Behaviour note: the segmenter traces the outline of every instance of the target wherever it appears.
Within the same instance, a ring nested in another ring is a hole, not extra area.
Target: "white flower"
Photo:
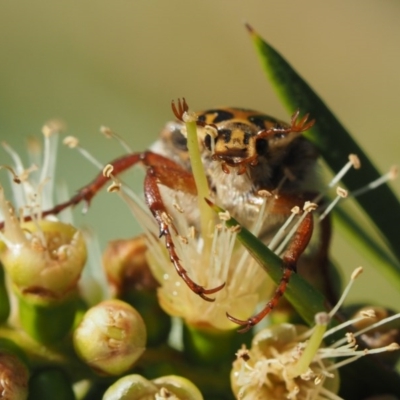
[[[354,327],[357,322],[374,318],[374,312],[370,310],[327,331],[327,325],[342,303],[360,269],[353,273],[352,279],[347,287],[338,303],[330,313],[320,313],[315,316],[316,324],[311,330],[306,327],[289,324],[281,324],[260,331],[253,339],[251,349],[243,348],[237,352],[237,359],[234,363],[231,375],[232,388],[238,399],[245,400],[265,399],[276,400],[284,399],[305,400],[329,399],[341,400],[336,394],[339,388],[338,371],[340,367],[368,354],[398,350],[400,346],[395,342],[383,347],[366,350],[358,350],[357,337],[400,316],[399,314],[381,320],[353,333],[346,333],[343,337],[328,346],[324,344],[324,340],[332,342],[332,335],[350,325]]]
[[[41,153],[41,147],[38,142],[31,140],[28,147],[29,160],[33,163],[30,167],[25,168],[19,155],[9,146],[3,142],[3,146],[12,158],[14,163],[14,167],[2,166],[11,171],[14,206],[6,200],[3,188],[0,184],[0,210],[4,225],[3,230],[0,234],[1,244],[0,258],[14,285],[22,293],[30,293],[46,299],[56,299],[70,291],[77,283],[86,260],[86,246],[81,232],[75,229],[72,225],[60,222],[54,217],[44,219],[42,214],[45,210],[53,207],[53,182],[56,160],[57,133],[63,128],[57,121],[52,121],[43,126],[44,144],[44,154]],[[18,215],[14,207],[18,210]]]
[[[44,141],[44,152],[39,141],[35,138],[29,138],[27,148],[30,166],[25,167],[21,158],[15,150],[5,142],[2,143],[3,149],[11,156],[13,163],[13,167],[1,166],[4,168],[12,169],[15,174],[10,174],[11,187],[13,194],[13,201],[15,208],[25,215],[40,214],[41,211],[49,209],[54,206],[54,182],[57,154],[58,133],[64,129],[63,123],[57,120],[53,120],[46,123],[42,129]],[[20,183],[16,184],[16,178]]]
[[[192,216],[199,210],[193,210],[193,205],[197,205],[197,199],[184,193],[174,191],[163,187],[162,192],[169,218],[175,227],[177,232],[171,227],[171,231],[176,251],[183,266],[192,280],[198,284],[208,289],[214,288],[226,282],[225,287],[213,295],[216,302],[207,302],[191,291],[177,273],[171,261],[163,239],[158,239],[159,227],[148,209],[137,196],[129,197],[122,189],[121,194],[145,231],[148,247],[147,257],[151,270],[161,286],[158,290],[160,305],[169,315],[182,317],[189,325],[202,327],[211,327],[227,330],[238,326],[227,319],[226,312],[230,313],[239,318],[248,318],[254,311],[258,303],[266,299],[270,295],[272,287],[269,279],[263,270],[244,248],[236,241],[237,229],[226,227],[225,222],[225,215],[220,215],[220,222],[214,227],[210,249],[205,249],[203,238],[189,221],[197,219]]]

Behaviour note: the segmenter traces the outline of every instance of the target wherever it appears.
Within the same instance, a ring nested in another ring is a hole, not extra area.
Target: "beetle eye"
[[[211,136],[208,134],[206,134],[204,140],[204,144],[207,149],[211,151]]]
[[[256,139],[256,151],[258,155],[265,155],[266,152],[268,148],[268,143],[266,140],[262,139],[258,139],[257,141]]]
[[[176,149],[183,151],[187,151],[187,140],[182,134],[180,130],[181,129],[175,129],[171,134],[171,139],[172,143]]]

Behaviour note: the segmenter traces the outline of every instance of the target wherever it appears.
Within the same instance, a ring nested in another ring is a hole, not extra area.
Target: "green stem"
[[[75,293],[68,296],[60,301],[56,301],[53,303],[48,303],[42,302],[34,296],[24,295],[18,292],[19,312],[21,324],[25,331],[35,339],[43,343],[56,343],[67,335],[71,330],[79,304],[79,299]]]
[[[7,321],[10,311],[10,305],[8,293],[7,288],[5,282],[4,270],[2,265],[0,265],[0,323]]]
[[[204,199],[208,197],[210,192],[207,178],[205,173],[198,142],[197,129],[195,121],[186,122],[187,138],[187,145],[193,174],[198,194],[198,205],[200,213],[201,235],[204,240],[204,248],[207,253],[211,247],[211,240],[210,233],[213,228],[211,223],[214,218],[214,213],[207,204]]]
[[[323,323],[317,323],[314,328],[312,335],[309,340],[303,352],[295,366],[292,372],[293,376],[296,377],[306,373],[320,346],[327,328],[327,322]]]

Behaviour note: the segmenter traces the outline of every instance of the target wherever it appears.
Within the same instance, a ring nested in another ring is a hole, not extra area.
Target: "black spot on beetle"
[[[224,141],[225,143],[229,143],[231,139],[231,130],[227,129],[221,129],[219,130],[218,131],[218,138],[220,138],[221,137]]]
[[[248,145],[250,141],[250,139],[253,135],[250,133],[245,133],[244,136],[243,143],[244,145]]]
[[[247,117],[249,122],[250,122],[259,128],[259,130],[264,130],[266,127],[266,122],[274,123],[277,124],[278,122],[278,120],[274,118],[267,115],[255,115]]]
[[[198,119],[202,122],[204,122],[206,118],[206,115],[215,115],[214,119],[210,122],[215,124],[223,121],[230,120],[234,117],[234,114],[228,111],[221,109],[213,109],[205,111],[202,115],[200,115]]]
[[[211,136],[208,134],[207,133],[204,139],[204,144],[207,149],[211,151]]]

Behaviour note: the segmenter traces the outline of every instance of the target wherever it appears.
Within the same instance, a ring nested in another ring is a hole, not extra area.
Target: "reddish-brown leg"
[[[101,171],[93,181],[79,190],[78,193],[67,201],[59,204],[52,208],[42,212],[42,217],[45,217],[49,215],[56,215],[66,209],[77,205],[83,201],[87,204],[84,210],[85,213],[93,197],[103,188],[110,178],[106,177]],[[122,173],[131,167],[139,163],[142,163],[146,165],[157,164],[169,166],[177,166],[177,164],[165,157],[149,151],[147,151],[140,153],[130,153],[116,159],[109,163],[113,166],[113,175],[116,176]],[[26,216],[23,221],[30,221],[32,217]],[[4,227],[4,222],[0,222],[0,229]]]
[[[332,275],[331,265],[329,259],[329,253],[331,234],[331,221],[328,215],[328,217],[319,222],[318,239],[315,243],[318,247],[315,247],[311,257],[307,257],[306,261],[301,266],[301,270],[298,271],[323,293],[330,304],[336,304],[340,294],[335,285],[335,279]]]
[[[169,253],[170,259],[174,266],[178,274],[192,291],[197,294],[206,301],[212,301],[216,300],[207,296],[207,295],[216,293],[224,287],[225,283],[213,289],[207,289],[197,284],[188,276],[187,272],[181,264],[174,245],[169,227],[170,223],[170,219],[162,199],[159,188],[158,183],[163,184],[171,188],[176,189],[177,182],[181,182],[187,185],[190,178],[190,185],[195,187],[193,176],[186,171],[181,169],[173,170],[165,168],[162,166],[152,167],[148,168],[145,180],[145,198],[150,210],[157,221],[160,228],[160,237],[165,236],[166,247]]]
[[[297,261],[309,243],[312,234],[313,226],[312,214],[308,213],[300,225],[290,242],[289,245],[282,258],[283,265],[282,266],[283,271],[282,276],[273,296],[259,313],[246,320],[240,320],[227,313],[227,317],[233,322],[243,327],[238,332],[242,333],[246,332],[258,323],[272,311],[277,305],[280,299],[286,291],[286,287],[293,272],[296,272],[296,267]]]
[[[307,121],[309,117],[309,114],[307,114],[302,118],[298,122],[297,119],[299,115],[299,109],[291,116],[291,125],[289,128],[283,127],[278,127],[272,128],[258,132],[257,139],[267,138],[268,136],[276,134],[284,134],[297,133],[301,133],[311,128],[314,124],[316,120]]]
[[[127,154],[110,162],[113,167],[113,175],[116,176],[122,173],[134,165],[141,163],[147,166],[155,166],[159,165],[171,170],[176,169],[181,169],[181,167],[169,159],[161,155],[148,151],[140,153],[133,153]],[[52,208],[42,212],[42,216],[45,217],[49,215],[56,215],[66,209],[77,205],[83,201],[86,203],[85,213],[93,197],[106,185],[110,178],[103,175],[103,173],[99,173],[93,181],[79,190],[77,194],[67,201],[59,204]],[[190,180],[188,180],[186,185],[182,185],[180,181],[181,186],[179,189],[195,195],[197,193],[194,184],[190,185]],[[25,216],[24,221],[31,221],[31,216]],[[4,223],[0,222],[0,229],[3,229]],[[190,172],[182,171],[186,172],[187,176],[191,176]]]

